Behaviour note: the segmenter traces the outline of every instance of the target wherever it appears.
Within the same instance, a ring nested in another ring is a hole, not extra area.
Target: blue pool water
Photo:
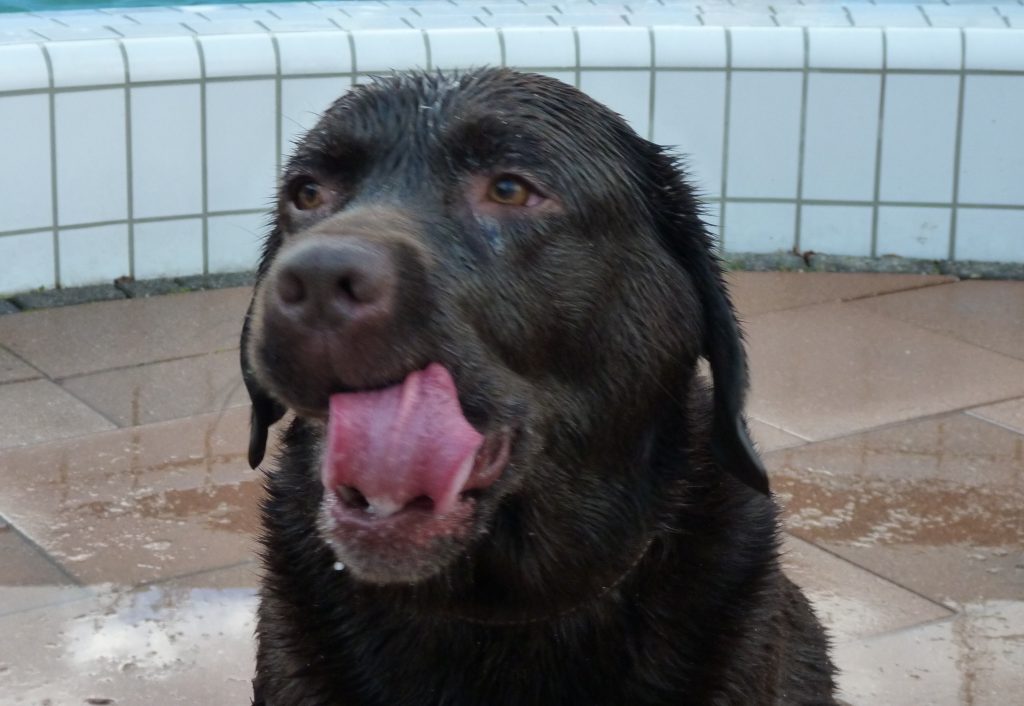
[[[0,12],[31,12],[61,10],[76,10],[102,8],[129,8],[155,6],[177,6],[217,4],[207,0],[55,0],[0,0]],[[244,0],[248,4],[278,1],[282,0]]]

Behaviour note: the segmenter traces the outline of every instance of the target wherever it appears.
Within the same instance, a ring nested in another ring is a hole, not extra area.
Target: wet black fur
[[[415,584],[368,585],[332,568],[337,558],[315,528],[321,495],[318,425],[299,418],[288,428],[280,456],[268,473],[255,697],[257,706],[347,706],[834,705],[825,637],[805,598],[780,570],[777,509],[741,418],[747,371],[737,325],[698,206],[677,165],[661,149],[639,138],[616,116],[568,86],[543,77],[487,69],[458,77],[416,74],[380,79],[341,98],[299,146],[284,178],[283,202],[291,179],[309,169],[328,174],[348,195],[339,210],[381,205],[411,212],[433,261],[425,303],[400,324],[416,330],[417,350],[403,352],[401,360],[440,361],[453,371],[466,415],[474,424],[518,423],[519,433],[509,468],[481,506],[481,527],[455,560]],[[468,217],[463,201],[466,177],[496,170],[528,173],[562,204],[558,213],[494,223]],[[253,403],[252,463],[260,463],[268,427],[284,413],[288,391],[269,388],[252,369],[247,321],[242,364]],[[282,206],[261,263],[261,277],[290,237],[310,225],[293,223]],[[714,392],[694,372],[700,355],[711,362]]]

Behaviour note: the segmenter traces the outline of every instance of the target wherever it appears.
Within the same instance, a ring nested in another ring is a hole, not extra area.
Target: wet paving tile
[[[0,449],[38,444],[116,428],[111,422],[63,390],[58,385],[46,380],[31,380],[0,385],[0,419],[4,420],[0,426]]]
[[[951,616],[951,610],[905,589],[792,535],[785,535],[783,549],[783,564],[789,577],[806,592],[818,615],[834,642],[843,642],[893,631]]]
[[[808,441],[756,419],[748,419],[748,425],[752,437],[761,453],[766,453],[776,450],[801,445]]]
[[[19,381],[40,378],[40,373],[0,346],[0,383]]]
[[[95,303],[9,315],[0,318],[0,338],[7,347],[52,377],[57,378],[237,348],[240,332],[251,289],[239,288],[177,294],[154,298]]]
[[[82,439],[0,452],[1,514],[84,585],[109,582],[126,585],[172,577],[251,559],[257,525],[257,506],[261,492],[260,475],[250,470],[244,458],[248,434],[248,408],[234,408],[223,413],[98,434]]]
[[[965,281],[951,285],[878,297],[858,302],[856,306],[900,320],[922,326],[1019,359],[1024,359],[1024,288],[1024,282],[1000,281]]]
[[[0,632],[5,635],[41,636],[37,639],[0,641],[0,692],[4,705],[147,704],[194,706],[198,704],[249,704],[254,660],[254,613],[256,604],[252,566],[245,565],[134,589],[98,585],[95,597],[0,617]]]
[[[756,314],[822,303],[845,301],[887,293],[909,290],[955,282],[957,278],[941,275],[926,275],[871,273],[772,272],[731,272],[727,276],[730,292],[741,318],[745,319]]]
[[[954,618],[896,633],[838,645],[833,654],[840,671],[839,682],[843,697],[853,706],[1006,706],[1019,702],[1021,676],[1024,672],[1024,601],[991,601],[963,606],[961,613]]]
[[[80,587],[51,560],[4,521],[0,520],[0,596],[0,616],[10,613],[81,597],[87,593]]]
[[[788,530],[900,585],[947,605],[990,599],[1024,599],[1024,455],[1024,437],[965,414],[956,414],[892,427],[842,439],[774,452],[766,457],[774,488],[784,505]]]
[[[1020,433],[1024,434],[1024,399],[1017,399],[1001,403],[973,409],[968,412],[972,415],[990,421]]]
[[[819,440],[909,419],[982,404],[1024,394],[1024,362],[845,304],[827,304],[754,316],[746,326],[752,383],[749,412],[752,416],[805,438]]]
[[[211,412],[250,403],[241,378],[238,350],[222,352],[80,376],[60,381],[63,387],[122,427],[135,426]]]

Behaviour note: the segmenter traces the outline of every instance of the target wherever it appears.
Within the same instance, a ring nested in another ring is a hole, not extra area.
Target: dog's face
[[[417,74],[383,79],[356,88],[336,102],[298,147],[282,178],[274,230],[268,240],[243,341],[243,368],[254,405],[251,461],[260,462],[268,426],[288,407],[313,431],[322,498],[317,505],[319,534],[356,578],[373,583],[420,582],[461,564],[514,564],[541,584],[568,570],[584,575],[609,554],[577,551],[593,544],[626,553],[653,521],[658,500],[669,491],[648,463],[662,422],[684,418],[682,406],[699,355],[709,356],[715,377],[715,454],[752,486],[762,482],[739,417],[745,374],[735,323],[693,201],[670,160],[606,109],[569,86],[545,77],[489,69],[457,77]]]

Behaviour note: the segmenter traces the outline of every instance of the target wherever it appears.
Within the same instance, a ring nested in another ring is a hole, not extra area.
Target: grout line
[[[954,259],[956,252],[958,229],[958,214],[963,127],[964,103],[966,83],[965,71],[966,57],[966,40],[965,33],[962,28],[960,32],[961,50],[961,69],[958,87],[957,117],[954,150],[953,179],[948,259]]]
[[[806,26],[802,30],[803,52],[803,69],[801,95],[801,106],[799,132],[797,185],[793,242],[793,252],[799,253],[801,248],[802,230],[802,216],[805,162],[807,114],[807,105],[809,78],[808,68],[809,60],[809,36]]]
[[[247,566],[254,566],[259,568],[261,564],[258,555],[254,554],[251,558],[231,564],[203,569],[139,582],[131,588],[137,588],[155,586],[179,580],[201,576],[207,574],[239,568]],[[256,594],[257,588],[252,586],[253,595]]]
[[[575,66],[572,70],[574,71],[575,83],[576,88],[581,88],[582,71],[581,64],[581,48],[578,28],[574,26],[571,29],[573,35],[574,45],[574,50]]]
[[[276,74],[274,81],[275,91],[275,181],[280,178],[282,167],[283,135],[283,126],[282,69],[280,49],[277,34],[270,33],[275,62]]]
[[[128,364],[76,373],[64,376],[46,377],[50,382],[60,385],[65,382],[90,377],[95,375],[128,371],[155,365],[191,360],[239,350],[238,346],[222,348],[217,348],[207,352],[199,353],[193,353],[145,361],[137,363]]]
[[[647,129],[647,141],[653,141],[656,104],[656,74],[655,70],[656,52],[656,39],[653,27],[647,27],[649,41],[650,53],[650,66],[648,107],[649,111]]]
[[[429,36],[426,29],[421,29],[420,31],[424,44],[426,56],[426,70],[430,72],[433,68],[432,53],[432,49]]]
[[[885,100],[887,86],[886,74],[888,53],[887,42],[887,32],[881,31],[882,45],[882,70],[879,89],[879,100],[877,132],[875,158],[876,162],[875,167],[873,196],[870,250],[869,255],[877,258],[878,246],[878,230],[881,174],[884,138]]]
[[[503,68],[507,67],[507,53],[506,40],[502,28],[494,28],[498,38],[500,57],[500,64]]]
[[[126,187],[127,232],[128,242],[129,276],[134,280],[136,268],[135,255],[134,187],[133,154],[132,137],[133,139],[131,100],[131,72],[126,49],[122,40],[117,41],[124,66],[126,85],[124,91],[125,111]]]
[[[731,123],[732,95],[732,40],[730,28],[725,28],[726,64],[724,73],[725,79],[724,102],[723,117],[724,115],[722,150],[721,173],[721,180],[719,197],[720,205],[718,223],[718,246],[719,252],[726,252],[726,216],[728,200],[727,190],[729,147]]]
[[[41,545],[30,536],[21,530],[17,524],[9,519],[4,515],[0,514],[7,528],[12,531],[24,542],[37,552],[46,562],[56,569],[66,579],[70,581],[72,585],[67,588],[76,588],[88,590],[85,584],[72,574],[54,557]],[[34,606],[30,608],[9,612],[0,612],[0,615],[6,616],[11,614],[39,608],[44,606]],[[12,449],[21,447],[8,447]]]
[[[200,69],[200,141],[201,163],[202,225],[202,275],[209,275],[209,183],[207,90],[205,52],[197,34],[192,36],[198,53]]]
[[[52,234],[54,277],[54,287],[61,287],[60,248],[58,224],[59,218],[58,189],[58,173],[56,127],[56,110],[55,79],[52,61],[47,45],[41,43],[40,47],[47,69],[49,89],[48,96],[49,126],[50,165],[51,173],[51,216],[52,228],[44,230],[52,230]]]

